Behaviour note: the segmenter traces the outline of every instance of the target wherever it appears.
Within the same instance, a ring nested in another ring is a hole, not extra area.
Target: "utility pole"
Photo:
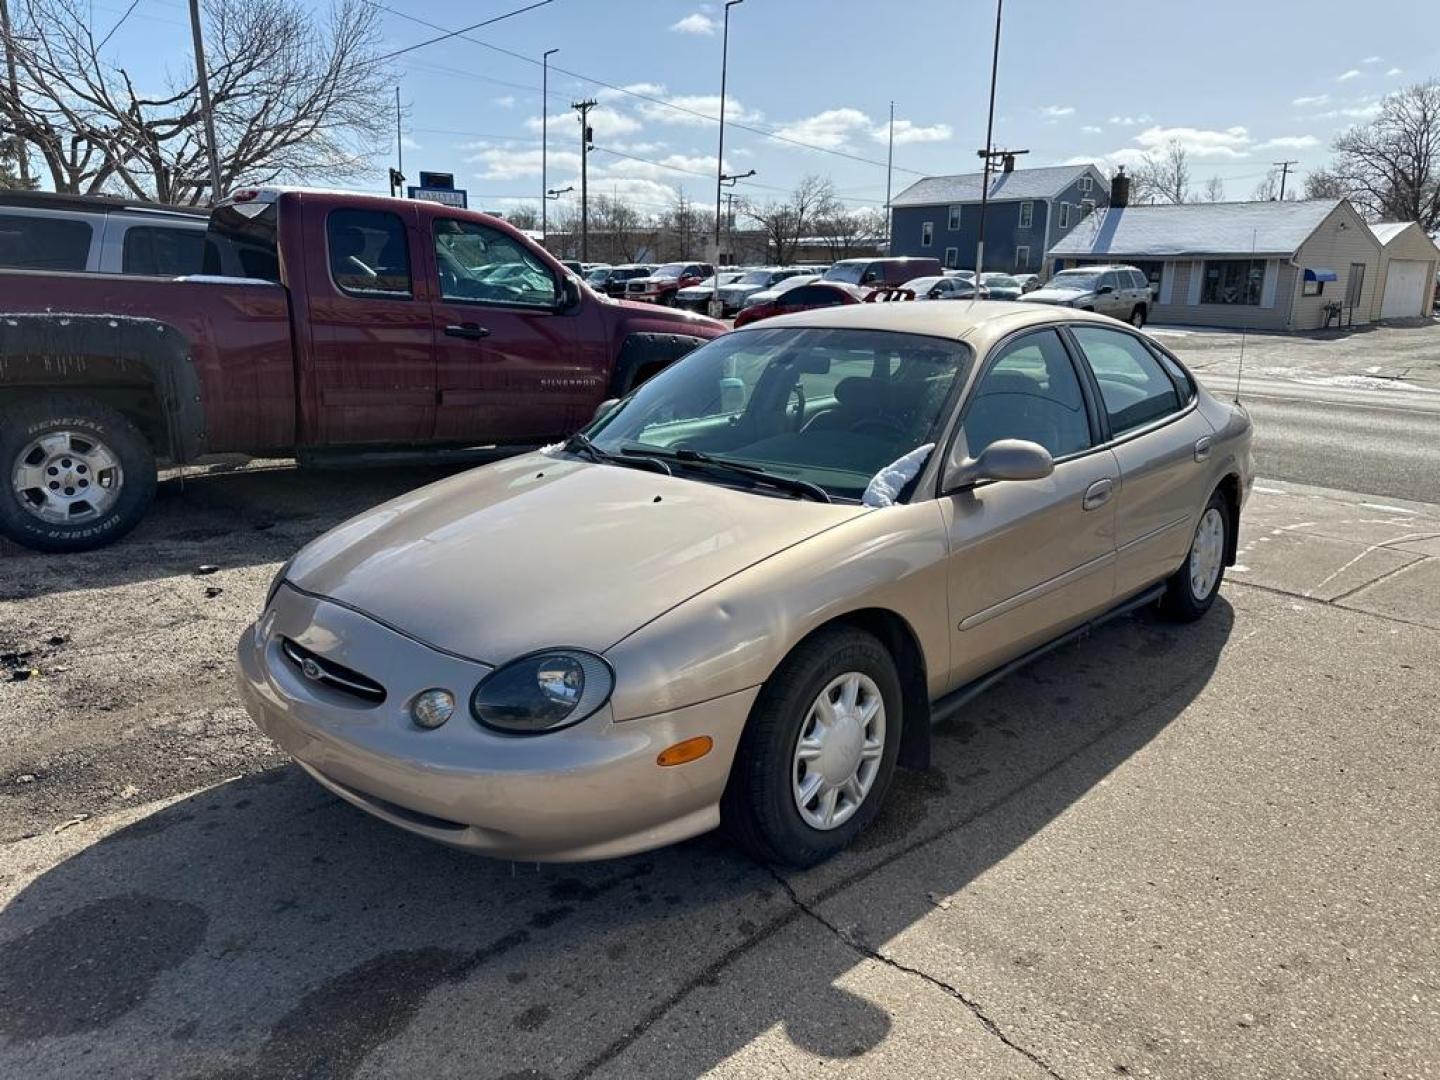
[[[551,48],[542,54],[542,193],[541,216],[541,244],[545,245],[548,234],[547,226],[548,196],[548,57],[560,50]]]
[[[895,103],[891,100],[889,118],[889,135],[887,157],[887,180],[885,206],[886,218],[886,254],[891,252],[891,237],[893,231],[891,227],[891,209],[893,166],[894,117],[895,109]]]
[[[396,177],[393,182],[396,187],[403,182],[403,145],[402,122],[402,111],[399,84],[395,88],[397,155],[397,167],[395,171]],[[403,188],[399,192],[392,190],[392,195],[403,193]]]
[[[211,205],[216,204],[223,195],[214,125],[213,112],[209,93],[208,76],[204,55],[203,39],[198,0],[189,0],[189,6],[199,94],[207,145],[211,184]]]
[[[588,153],[590,148],[592,132],[588,123],[588,112],[597,105],[596,99],[586,99],[572,104],[572,108],[578,111],[581,131],[581,262],[588,261]]]
[[[1285,161],[1272,163],[1273,166],[1281,168],[1281,176],[1278,201],[1283,201],[1288,173],[1291,167],[1299,163],[1295,160]]]
[[[733,227],[734,221],[733,201],[736,193],[732,190],[725,192],[726,206],[726,245],[733,258],[734,254]],[[717,278],[719,273],[719,266],[715,265],[714,268]],[[718,264],[718,251],[717,253],[717,262]]]
[[[718,318],[722,312],[719,296],[720,231],[721,197],[725,176],[723,172],[724,125],[728,63],[728,26],[730,10],[744,0],[727,0],[724,9],[724,21],[722,43],[722,63],[717,160],[717,177],[714,230],[714,261],[716,272],[714,276],[714,291],[710,305],[710,315]]]
[[[0,36],[5,44],[9,93],[17,108],[17,117],[19,100],[16,63],[12,45],[11,30],[7,0],[0,0]],[[22,187],[29,188],[30,178],[27,147],[19,132],[17,123],[13,143]]]
[[[993,156],[993,127],[1002,13],[1004,0],[997,0],[997,7],[992,60],[992,67],[985,148],[981,153],[983,158],[981,202],[975,273],[975,295],[978,299],[981,276],[983,272],[985,227],[988,208],[988,184],[991,160]]]

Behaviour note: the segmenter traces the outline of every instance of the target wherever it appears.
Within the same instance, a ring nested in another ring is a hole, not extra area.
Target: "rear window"
[[[205,230],[154,226],[132,226],[125,231],[122,252],[122,272],[128,274],[168,276],[172,277],[199,274],[203,270],[206,235]]]
[[[221,207],[212,212],[208,226],[202,268],[204,274],[236,276],[277,282],[281,281],[276,237],[278,214],[277,203],[248,202]]]
[[[86,270],[92,235],[92,225],[82,220],[13,214],[0,214],[0,268],[63,271],[81,271]]]

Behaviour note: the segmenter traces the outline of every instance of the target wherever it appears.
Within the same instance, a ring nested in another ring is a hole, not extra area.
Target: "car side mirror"
[[[1008,480],[1021,481],[1042,479],[1051,475],[1054,469],[1054,462],[1049,452],[1037,443],[1018,439],[1002,439],[992,443],[983,450],[978,457],[950,463],[946,471],[943,488],[947,493],[971,487],[982,480]]]
[[[619,402],[620,398],[607,398],[598,406],[592,418],[592,423],[599,420],[610,412]]]
[[[1101,285],[1097,291],[1097,295],[1106,295],[1114,292],[1113,286],[1109,285]]]
[[[566,273],[560,280],[560,294],[556,304],[556,310],[562,312],[569,311],[579,306],[581,299],[581,291],[578,281]]]

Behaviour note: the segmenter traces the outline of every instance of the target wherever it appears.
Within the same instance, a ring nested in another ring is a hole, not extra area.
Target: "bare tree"
[[[1312,170],[1305,177],[1305,198],[1310,199],[1335,199],[1347,197],[1349,193],[1348,185],[1333,172],[1324,168]]]
[[[516,228],[524,230],[536,230],[539,226],[539,213],[535,208],[526,204],[521,204],[505,211],[505,220]]]
[[[705,244],[713,229],[713,214],[706,212],[687,195],[683,188],[676,185],[671,203],[660,218],[657,245],[659,257],[682,261],[695,260],[702,255]]]
[[[589,229],[592,252],[597,248],[606,253],[609,262],[633,263],[652,252],[655,244],[655,230],[653,225],[638,209],[616,197],[599,196],[591,200]]]
[[[383,103],[391,80],[377,49],[380,38],[377,8],[360,0],[338,0],[325,21],[318,21],[296,0],[205,0],[205,41],[222,185],[226,188],[281,179],[338,181],[369,173],[371,156],[394,122]],[[212,196],[195,78],[169,79],[159,88],[138,88],[125,68],[106,60],[82,0],[20,0],[8,46],[14,51],[20,80],[18,99],[0,90],[0,117],[43,158],[56,190],[92,192],[118,186],[134,196],[192,205]]]
[[[1134,171],[1132,182],[1133,202],[1185,203],[1190,200],[1190,175],[1187,150],[1179,140],[1171,140],[1162,154],[1147,153],[1141,163]]]
[[[1206,183],[1203,195],[1204,201],[1213,203],[1224,201],[1225,197],[1224,183],[1220,175],[1213,175]]]
[[[886,238],[887,220],[884,210],[876,208],[848,209],[837,201],[818,215],[815,226],[810,230],[825,246],[832,261],[837,261],[865,251],[872,251]]]
[[[769,247],[779,265],[787,265],[794,261],[799,242],[815,224],[818,217],[836,203],[833,187],[829,181],[810,174],[802,179],[788,198],[782,201],[772,201],[762,205],[745,203],[741,212],[758,226],[767,236]]]
[[[1418,222],[1427,232],[1440,228],[1440,79],[1405,88],[1385,98],[1374,121],[1354,127],[1337,137],[1332,146],[1336,156],[1332,166],[1315,182],[1326,190],[1344,193],[1371,218]]]
[[[28,183],[23,182],[19,174],[19,164],[16,141],[12,138],[0,138],[0,189],[34,189],[36,182],[32,177]]]

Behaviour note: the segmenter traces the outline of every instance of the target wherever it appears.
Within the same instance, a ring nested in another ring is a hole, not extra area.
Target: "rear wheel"
[[[31,549],[49,552],[76,552],[101,547],[123,536],[142,518],[155,494],[156,466],[146,439],[129,419],[107,406],[83,397],[54,395],[21,402],[0,410],[0,466],[5,485],[0,490],[0,533]]]
[[[1128,320],[1131,325],[1138,329],[1144,327],[1146,320],[1146,313],[1143,305],[1136,305],[1133,309]]]
[[[1218,594],[1223,577],[1227,540],[1230,530],[1230,509],[1227,501],[1219,491],[1213,494],[1201,516],[1192,539],[1192,545],[1185,562],[1167,582],[1161,608],[1173,618],[1182,621],[1195,621],[1207,612]]]
[[[839,628],[822,632],[796,649],[764,686],[749,719],[722,804],[722,817],[730,834],[758,860],[803,866],[815,865],[844,848],[877,814],[893,776],[902,720],[900,682],[889,653],[874,637],[855,629]]]

